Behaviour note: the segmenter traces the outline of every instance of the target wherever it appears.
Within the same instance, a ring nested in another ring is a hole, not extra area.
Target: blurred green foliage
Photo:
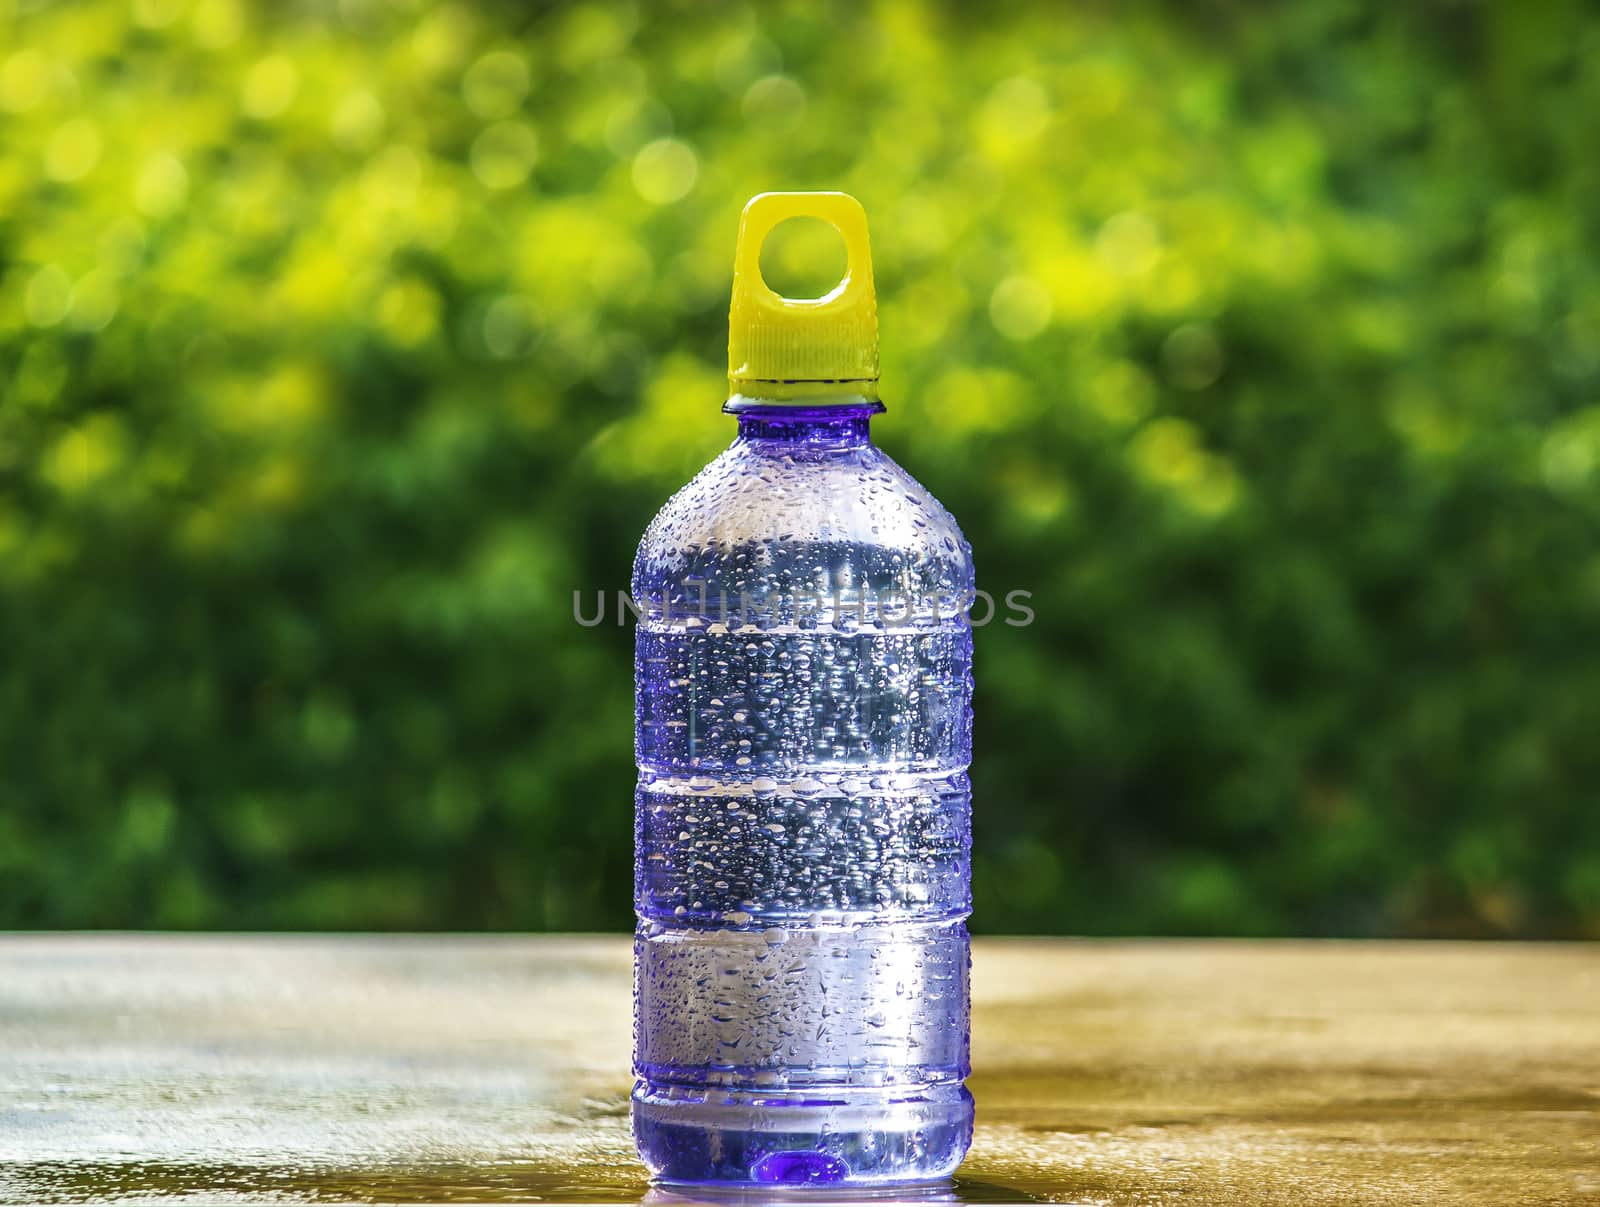
[[[619,928],[631,921],[631,631],[573,623],[572,592],[625,587],[633,545],[659,503],[732,436],[719,411],[731,249],[741,201],[764,188],[840,187],[861,196],[872,220],[884,335],[884,444],[963,519],[988,590],[1031,589],[1038,622],[979,632],[975,785],[977,929],[1081,932],[1600,935],[1600,155],[1600,23],[1582,6],[1449,3],[942,5],[919,2],[532,6],[371,0],[271,5],[238,0],[0,1],[0,924],[13,926]]]

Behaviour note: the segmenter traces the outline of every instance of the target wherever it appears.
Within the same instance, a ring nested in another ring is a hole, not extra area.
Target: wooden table
[[[627,1131],[629,946],[623,938],[0,936],[0,1202],[99,1199],[241,1201],[634,1201],[647,1191]],[[952,1193],[962,1201],[1215,1204],[1590,1203],[1600,1207],[1600,948],[1590,946],[1346,943],[985,941],[974,954],[977,1141]]]

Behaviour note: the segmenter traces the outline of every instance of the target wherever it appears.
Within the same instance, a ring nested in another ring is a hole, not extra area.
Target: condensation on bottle
[[[734,443],[668,502],[646,531],[635,560],[637,765],[634,1133],[642,1159],[659,1181],[693,1184],[864,1187],[931,1182],[952,1174],[972,1139],[973,1102],[963,1082],[969,1071],[971,631],[966,614],[974,589],[971,549],[940,502],[870,442],[869,422],[879,413],[877,317],[865,212],[842,193],[767,193],[745,207],[736,246],[729,351]],[[846,276],[821,299],[783,299],[761,279],[760,247],[776,225],[792,217],[818,217],[837,228],[846,248]]]

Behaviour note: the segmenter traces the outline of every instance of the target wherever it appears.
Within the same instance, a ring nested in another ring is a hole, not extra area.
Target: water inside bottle
[[[951,602],[970,588],[970,562],[953,524],[926,492],[868,443],[787,451],[757,438],[738,443],[671,504],[645,541],[636,586],[644,611],[637,634],[639,787],[637,792],[636,1133],[651,1169],[671,1180],[809,1184],[912,1182],[949,1174],[970,1141],[971,1101],[961,1082],[967,1071],[970,685],[971,630]]]

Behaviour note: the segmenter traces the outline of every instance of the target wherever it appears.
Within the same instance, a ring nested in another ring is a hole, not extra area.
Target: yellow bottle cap
[[[877,312],[866,218],[860,202],[843,192],[769,192],[752,197],[742,212],[735,254],[729,334],[729,379],[734,393],[782,398],[841,392],[875,397],[879,373]],[[845,275],[835,288],[818,299],[793,299],[780,296],[765,284],[760,268],[760,251],[769,233],[784,220],[810,216],[831,223],[843,239],[847,257]]]

